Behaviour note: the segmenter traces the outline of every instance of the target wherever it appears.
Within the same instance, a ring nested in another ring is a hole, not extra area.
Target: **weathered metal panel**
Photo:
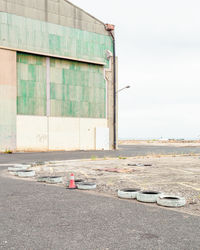
[[[104,71],[103,67],[94,65],[90,65],[82,63],[62,60],[63,59],[55,59],[51,58],[50,63],[51,101],[51,116],[64,117],[75,117],[98,118],[106,118],[106,83],[104,77]]]
[[[5,50],[0,49],[0,151],[11,150],[16,150],[16,52]]]
[[[0,12],[0,46],[3,46],[16,49],[21,49],[27,51],[50,54],[57,56],[62,56],[94,61],[102,62],[108,65],[108,61],[105,54],[107,49],[108,50],[112,51],[112,40],[110,36],[104,35],[63,26],[24,17],[2,12]]]
[[[86,30],[92,32],[108,35],[104,27],[103,23],[90,15],[83,10],[75,6],[68,1],[60,0],[0,0],[0,11],[18,15],[30,18],[37,19],[44,21],[47,21],[51,23],[60,24],[64,26],[69,26],[74,28],[78,28],[82,30]]]
[[[21,53],[17,53],[17,80],[18,84],[17,103],[17,113],[23,115],[42,115],[42,116],[46,115],[46,58],[44,57]]]

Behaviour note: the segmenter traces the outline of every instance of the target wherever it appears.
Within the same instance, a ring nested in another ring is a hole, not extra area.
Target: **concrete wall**
[[[114,57],[110,58],[110,66],[105,71],[105,78],[107,82],[107,114],[109,133],[110,149],[113,149],[114,145],[114,98],[113,98],[114,96],[113,91],[114,93],[113,86],[113,58]],[[118,139],[118,96],[116,93],[116,124],[116,135]],[[118,76],[117,78],[118,72],[118,61],[116,57],[116,92],[118,88]],[[116,143],[118,144],[118,142],[116,139]]]
[[[74,5],[68,1],[62,0],[0,0],[0,11],[9,13],[14,14],[25,17],[39,20],[65,26],[87,31],[105,35],[108,35],[108,32],[106,32],[103,23],[81,9]]]
[[[95,149],[96,149],[96,128],[99,127],[107,127],[107,120],[105,119],[87,119],[81,118],[80,121],[80,149],[84,150]]]
[[[17,132],[16,136],[17,142],[17,150],[21,150],[27,151],[25,150],[32,151],[41,151],[39,150],[47,151],[48,149],[48,124],[47,117],[37,116],[17,116]]]
[[[66,118],[54,117],[50,117],[49,120],[49,149],[52,150],[79,150],[80,148],[80,119],[78,118]]]
[[[28,151],[35,151],[58,150],[92,150],[96,149],[96,128],[107,127],[107,120],[105,119],[72,118],[49,117],[33,116],[25,116],[17,115],[17,150]]]
[[[5,50],[0,49],[0,151],[11,150],[15,150],[16,146],[16,52]]]

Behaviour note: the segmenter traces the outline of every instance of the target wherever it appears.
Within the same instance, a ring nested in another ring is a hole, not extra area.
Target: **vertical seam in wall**
[[[108,86],[108,82],[106,78],[106,70],[104,67],[104,77],[106,84],[106,104],[105,102],[106,108],[106,114],[104,115],[106,115],[105,119],[109,118],[108,117],[108,106],[107,108],[108,102],[108,95],[107,97],[108,93],[108,88],[107,90]]]
[[[50,109],[50,58],[48,57],[46,57],[46,109],[47,125],[47,147],[49,151],[49,125]]]
[[[16,50],[15,55],[15,59],[16,65],[15,63],[16,69],[16,95],[15,93],[16,98],[15,101],[16,109],[15,113],[16,111],[15,126],[15,130],[16,128],[15,134],[16,132],[15,139],[15,150],[17,150],[17,114],[18,116],[17,111],[18,108],[17,105],[18,89],[18,69],[17,60],[18,54]]]
[[[45,21],[48,22],[48,0],[45,0]]]
[[[79,148],[81,151],[81,142],[80,138],[81,134],[81,130],[80,126],[81,128],[80,123],[80,119],[82,118],[78,118],[79,120]]]

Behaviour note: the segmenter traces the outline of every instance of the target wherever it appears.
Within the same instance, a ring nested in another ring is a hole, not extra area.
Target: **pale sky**
[[[117,55],[119,59],[119,88],[131,83],[131,89],[127,89],[119,93],[119,138],[139,139],[158,138],[200,138],[200,118],[199,114],[200,108],[200,0],[104,0],[99,1],[89,0],[71,0],[71,2],[82,8],[102,21],[106,23],[111,23],[116,25],[116,37]]]

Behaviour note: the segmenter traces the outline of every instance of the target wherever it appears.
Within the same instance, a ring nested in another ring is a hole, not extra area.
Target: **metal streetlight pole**
[[[124,90],[125,89],[132,88],[130,87],[132,86],[128,85],[122,88],[117,91],[116,90],[116,94]]]

